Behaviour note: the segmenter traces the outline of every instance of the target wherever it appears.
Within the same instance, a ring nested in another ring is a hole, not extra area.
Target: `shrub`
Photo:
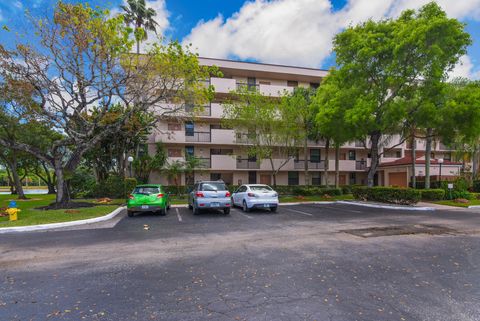
[[[95,185],[92,192],[87,196],[94,197],[98,197],[121,198],[126,198],[128,194],[132,192],[137,183],[136,178],[126,178],[124,181],[123,177],[115,175],[110,175],[106,180]]]
[[[450,200],[459,199],[465,199],[469,200],[473,199],[473,195],[470,192],[466,191],[459,191],[453,190],[450,196],[450,192],[447,192],[446,195],[446,199]]]
[[[406,188],[382,187],[353,187],[352,192],[355,199],[369,201],[375,201],[387,203],[399,204],[408,205],[417,203],[420,199],[420,191],[414,189]]]
[[[480,192],[480,180],[474,180],[473,183],[473,187],[472,185],[473,192],[478,192],[476,193]]]
[[[88,197],[92,196],[96,184],[96,180],[91,170],[83,166],[76,169],[69,180],[70,191],[73,198],[77,198]]]
[[[432,201],[443,200],[445,197],[445,190],[443,189],[430,189],[426,190],[421,190],[421,198],[424,200],[428,200]]]

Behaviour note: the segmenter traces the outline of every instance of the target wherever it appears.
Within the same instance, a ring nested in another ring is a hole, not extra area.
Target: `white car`
[[[233,206],[237,206],[242,207],[243,211],[247,212],[254,208],[265,208],[269,209],[273,212],[276,212],[279,202],[278,197],[278,193],[273,190],[270,186],[261,184],[246,184],[240,186],[232,195],[232,202]]]

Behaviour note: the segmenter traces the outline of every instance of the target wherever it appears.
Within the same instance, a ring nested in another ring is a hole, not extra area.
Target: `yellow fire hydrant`
[[[16,221],[18,218],[18,214],[21,210],[17,208],[8,208],[6,211],[6,212],[9,216],[9,220],[12,221]]]

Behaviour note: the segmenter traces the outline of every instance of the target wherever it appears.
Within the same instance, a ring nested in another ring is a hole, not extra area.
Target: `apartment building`
[[[257,183],[272,184],[272,175],[269,161],[262,160],[247,156],[248,136],[232,129],[222,127],[223,103],[229,97],[229,93],[240,86],[244,86],[268,96],[279,97],[284,91],[291,92],[297,87],[318,87],[328,71],[317,69],[206,58],[199,58],[201,64],[210,66],[215,65],[222,71],[224,78],[210,78],[207,82],[215,87],[215,97],[211,103],[202,107],[194,119],[181,122],[166,119],[158,124],[157,129],[149,139],[149,152],[153,154],[156,142],[162,142],[166,148],[169,163],[176,160],[182,161],[189,156],[194,156],[201,160],[202,166],[191,175],[182,174],[177,180],[181,185],[190,184],[198,180],[209,179],[222,179],[229,184],[238,185],[248,183]],[[324,174],[325,164],[325,141],[308,141],[308,155],[303,155],[303,148],[283,167],[277,176],[277,185],[305,185],[304,166],[307,161],[309,170],[308,183],[312,185],[325,185],[326,179]],[[409,146],[405,143],[398,144],[400,137],[395,136],[388,139],[386,147],[398,145],[383,155],[377,179],[377,184],[407,186],[412,171],[408,167]],[[370,164],[370,158],[363,142],[355,141],[343,145],[340,150],[340,185],[366,184],[366,172]],[[445,146],[439,145],[433,157],[444,157],[445,175],[458,175],[462,164],[453,162],[450,151],[441,149]],[[334,183],[335,153],[331,148],[328,157],[328,181]],[[154,172],[149,179],[153,183],[172,184],[173,180],[158,172]],[[419,168],[416,175],[421,177],[421,153],[418,153]],[[281,164],[284,160],[279,157],[273,161]],[[187,112],[194,107],[186,105]],[[437,167],[432,166],[433,176]],[[420,140],[417,148],[422,149]]]

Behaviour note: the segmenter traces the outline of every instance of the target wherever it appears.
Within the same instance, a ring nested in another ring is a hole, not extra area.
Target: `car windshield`
[[[270,187],[266,185],[261,185],[263,186],[250,186],[250,188],[252,191],[259,192],[265,192],[274,191]]]
[[[157,194],[160,192],[158,187],[136,187],[133,192],[133,194],[143,194],[148,195],[153,194]]]
[[[226,187],[224,183],[214,182],[210,183],[203,183],[201,189],[203,191],[225,191],[226,189]]]

